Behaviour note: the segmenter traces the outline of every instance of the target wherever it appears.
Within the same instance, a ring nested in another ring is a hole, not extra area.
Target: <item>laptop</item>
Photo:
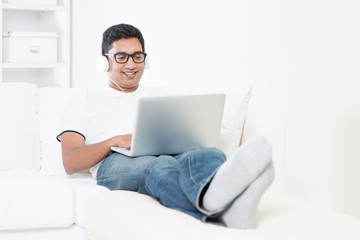
[[[225,94],[203,94],[199,95],[160,96],[142,97],[138,100],[135,112],[135,120],[130,149],[115,147],[111,147],[112,150],[131,157],[150,155],[154,156],[161,155],[172,155],[200,148],[217,147],[220,131],[225,100]]]

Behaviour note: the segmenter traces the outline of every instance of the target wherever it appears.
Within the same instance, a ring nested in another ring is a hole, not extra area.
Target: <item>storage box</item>
[[[53,63],[58,61],[57,56],[58,49],[57,45],[58,39],[58,34],[54,32],[8,32],[3,34],[3,62],[14,63],[37,63],[41,62],[46,63]]]
[[[5,0],[2,2],[7,3],[24,4],[35,4],[52,5],[57,5],[57,0]]]

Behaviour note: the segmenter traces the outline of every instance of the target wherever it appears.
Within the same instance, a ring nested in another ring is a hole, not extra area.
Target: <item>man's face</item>
[[[135,91],[138,87],[139,83],[144,71],[144,63],[135,63],[131,56],[126,63],[120,64],[116,62],[114,56],[108,56],[109,66],[109,76],[113,82],[117,82],[115,84],[109,80],[109,85],[113,88],[118,89],[117,84],[126,92],[131,92]],[[109,51],[109,53],[117,53],[121,52],[123,53],[132,54],[136,52],[142,52],[143,50],[139,40],[136,38],[131,38],[127,39],[121,39],[116,41],[112,43],[112,47]]]

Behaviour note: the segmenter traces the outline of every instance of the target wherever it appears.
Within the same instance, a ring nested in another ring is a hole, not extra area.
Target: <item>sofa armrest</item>
[[[275,117],[265,116],[253,113],[248,113],[245,120],[242,137],[241,140],[240,145],[248,140],[253,136],[260,134],[266,137],[268,141],[272,144],[272,159],[274,164],[275,172],[275,177],[274,181],[270,187],[270,191],[280,193],[284,193],[285,177],[285,131],[286,125],[285,120]]]

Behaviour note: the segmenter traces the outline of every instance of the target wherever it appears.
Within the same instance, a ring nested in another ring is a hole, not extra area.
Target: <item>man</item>
[[[135,103],[140,96],[160,95],[156,89],[142,87],[139,83],[144,71],[146,57],[144,40],[140,31],[131,25],[119,24],[108,28],[103,34],[102,53],[108,63],[108,87],[99,93],[79,95],[69,103],[62,117],[58,139],[61,143],[64,168],[68,174],[90,169],[98,184],[113,190],[118,189],[134,191],[154,197],[164,206],[181,211],[203,221],[216,217],[228,227],[239,228],[255,228],[255,214],[258,202],[272,181],[274,176],[271,158],[271,145],[261,136],[255,137],[237,149],[231,158],[227,160],[222,152],[214,148],[206,149],[199,149],[172,156],[165,155],[157,156],[146,156],[131,158],[109,150],[113,146],[130,148],[134,108]]]

